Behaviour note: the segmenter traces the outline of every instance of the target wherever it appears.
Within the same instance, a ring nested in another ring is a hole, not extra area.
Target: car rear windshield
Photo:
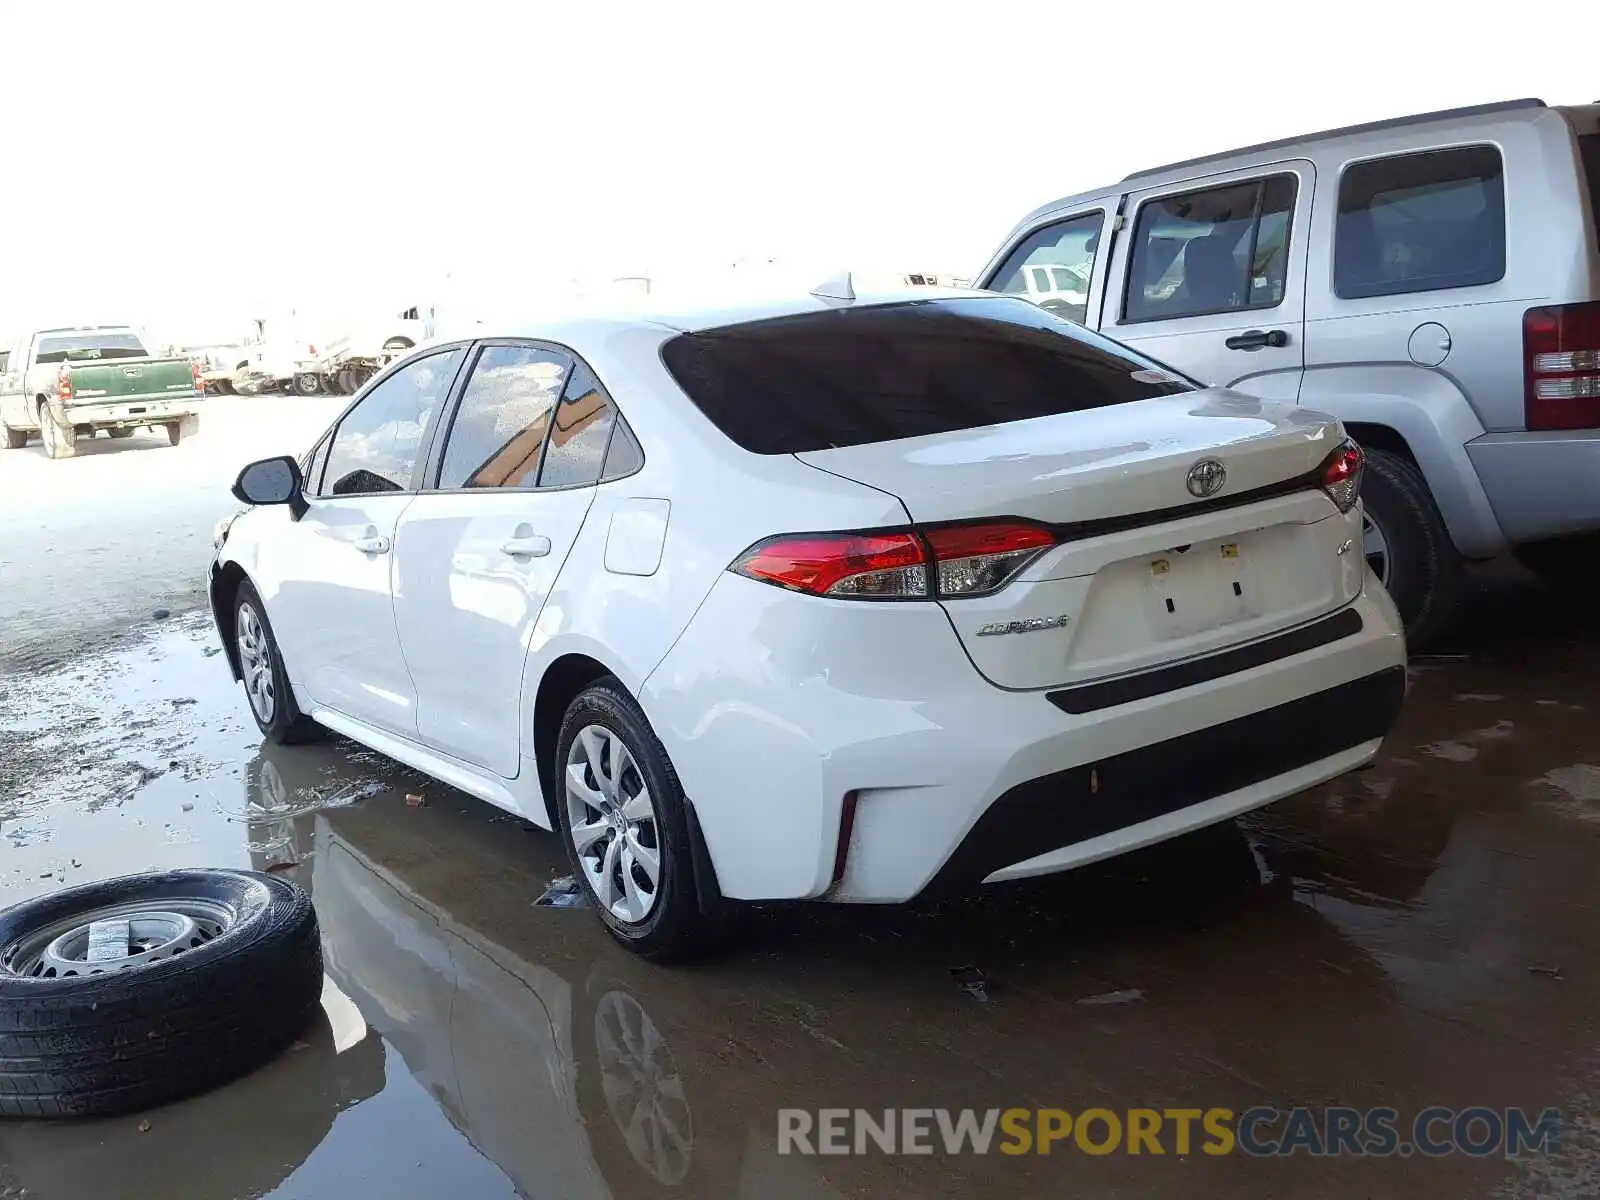
[[[58,363],[69,360],[76,361],[143,357],[147,354],[136,334],[130,331],[75,331],[43,335],[39,338],[36,359],[39,364]]]
[[[684,334],[666,343],[662,359],[682,390],[723,433],[746,450],[763,454],[797,453],[916,437],[1109,406],[1194,389],[1194,382],[1020,299],[994,297],[937,299],[803,314]]]
[[[1600,133],[1579,136],[1578,140],[1581,158],[1587,182],[1592,212],[1596,227],[1596,232],[1600,235]]]

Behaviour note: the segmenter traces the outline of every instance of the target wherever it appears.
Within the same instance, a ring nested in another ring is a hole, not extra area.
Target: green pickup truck
[[[149,356],[136,330],[126,326],[94,326],[37,330],[0,346],[0,428],[6,448],[19,449],[37,432],[49,458],[72,458],[80,440],[105,429],[112,438],[129,437],[137,427],[163,426],[172,445],[197,432],[204,385],[198,368],[184,357],[160,358]]]

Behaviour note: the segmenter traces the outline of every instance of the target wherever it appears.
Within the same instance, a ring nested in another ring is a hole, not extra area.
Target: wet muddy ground
[[[754,914],[740,949],[694,968],[656,969],[611,946],[589,913],[535,903],[566,869],[554,837],[339,739],[294,749],[262,746],[203,612],[139,623],[137,614],[194,584],[205,549],[130,602],[108,639],[74,640],[69,623],[109,585],[90,565],[57,574],[59,620],[12,642],[17,592],[0,590],[0,903],[87,878],[175,864],[245,865],[285,872],[312,889],[327,956],[326,1020],[268,1069],[210,1095],[123,1121],[0,1124],[0,1196],[56,1197],[776,1197],[1061,1195],[1227,1197],[1595,1196],[1600,1193],[1600,1039],[1600,620],[1506,568],[1484,575],[1458,645],[1414,663],[1406,712],[1377,766],[1202,836],[1078,872],[927,911],[788,907]],[[1247,1108],[1258,1106],[1562,1109],[1562,1143],[1554,1156],[1328,1158],[1190,1154],[1090,1155],[1064,1143],[1048,1156],[780,1155],[779,1108]],[[6,498],[0,558],[10,572],[35,560],[11,540],[18,514]]]

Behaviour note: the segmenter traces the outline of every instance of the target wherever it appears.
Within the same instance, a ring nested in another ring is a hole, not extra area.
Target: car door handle
[[[1254,351],[1269,347],[1278,348],[1286,346],[1289,342],[1289,336],[1286,331],[1279,329],[1272,330],[1251,330],[1239,335],[1229,337],[1224,341],[1227,348],[1235,350]]]
[[[501,544],[501,552],[513,558],[531,558],[547,556],[551,551],[551,541],[547,536],[529,534],[513,537]]]
[[[353,544],[357,550],[369,554],[383,554],[388,552],[391,547],[390,539],[373,531],[366,534],[354,540]]]

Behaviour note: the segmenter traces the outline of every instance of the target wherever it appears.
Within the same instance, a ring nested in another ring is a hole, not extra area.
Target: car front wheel
[[[298,709],[275,637],[267,618],[265,608],[252,584],[247,581],[240,584],[235,600],[234,633],[239,670],[253,716],[263,735],[279,744],[291,744],[311,740],[320,735],[322,728]]]
[[[721,920],[702,912],[697,899],[687,804],[673,766],[639,706],[615,680],[606,679],[588,688],[569,705],[556,743],[556,814],[575,874],[609,932],[625,946],[644,957],[665,961],[707,948],[721,929]]]

